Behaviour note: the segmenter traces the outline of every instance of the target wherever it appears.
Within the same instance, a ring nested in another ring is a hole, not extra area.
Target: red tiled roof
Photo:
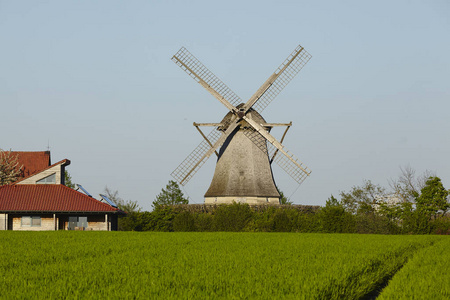
[[[123,213],[118,209],[110,206],[84,194],[63,185],[56,184],[40,185],[7,185],[0,187],[0,211],[16,212],[23,211],[32,212],[30,211],[49,212],[114,212]]]
[[[35,174],[46,168],[50,166],[51,162],[50,157],[50,151],[31,152],[17,151],[12,151],[12,155],[17,155],[18,157],[19,166],[23,166],[21,171],[20,177],[27,177],[31,175]]]

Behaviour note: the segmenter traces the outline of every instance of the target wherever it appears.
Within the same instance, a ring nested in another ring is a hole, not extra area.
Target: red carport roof
[[[22,211],[30,212],[34,211],[39,212],[115,212],[122,213],[122,211],[109,205],[63,185],[55,184],[41,185],[8,185],[0,187],[0,211],[7,212],[18,212]]]

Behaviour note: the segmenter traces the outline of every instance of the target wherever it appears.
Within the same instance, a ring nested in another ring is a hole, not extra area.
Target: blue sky
[[[362,184],[364,179],[388,187],[388,179],[397,177],[402,166],[409,165],[419,173],[429,169],[442,178],[445,187],[450,188],[450,55],[450,1],[134,1],[0,1],[0,81],[1,119],[0,148],[21,151],[44,151],[50,145],[53,163],[67,157],[73,163],[67,168],[74,180],[96,196],[105,186],[118,191],[124,199],[136,200],[145,209],[151,209],[151,202],[171,178],[170,173],[201,141],[201,137],[192,125],[193,122],[219,122],[227,109],[169,59],[183,45],[243,99],[248,99],[299,43],[313,56],[310,62],[262,114],[268,122],[294,122],[283,144],[312,170],[312,174],[300,187],[275,164],[274,171],[277,184],[295,203],[323,205],[329,196]],[[200,203],[213,175],[215,160],[213,156],[184,188],[192,203]],[[273,131],[279,138],[283,131]]]

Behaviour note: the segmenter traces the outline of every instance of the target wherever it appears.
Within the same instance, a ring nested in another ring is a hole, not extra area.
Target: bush
[[[431,223],[428,214],[420,209],[416,209],[416,210],[408,213],[403,216],[402,225],[402,232],[409,234],[427,234],[431,233]]]
[[[337,233],[408,234],[450,234],[450,217],[439,215],[431,220],[419,209],[414,210],[408,209],[403,210],[400,217],[390,216],[378,211],[353,214],[346,210],[340,202],[335,199],[330,198],[325,207],[316,210],[310,207],[294,206],[250,206],[246,204],[234,203],[229,205],[207,206],[188,206],[184,205],[166,206],[161,206],[150,212],[134,212],[127,217],[127,223],[122,224],[121,229],[139,231],[234,231],[263,232],[295,232],[312,233],[316,232]]]
[[[368,213],[366,214],[360,214],[356,216],[356,232],[359,233],[382,234],[397,234],[401,232],[400,226],[398,226],[386,216],[381,216],[374,213]]]
[[[448,216],[438,216],[438,217],[430,222],[432,233],[437,234],[450,235],[450,217]]]
[[[350,233],[355,232],[355,222],[354,217],[351,213],[346,211],[343,205],[337,201],[337,199],[332,196],[326,201],[326,206],[320,209],[317,216],[320,226],[320,231],[328,233]]]
[[[252,212],[248,204],[233,203],[229,205],[220,205],[214,213],[214,215],[212,227],[214,231],[241,231],[245,228],[252,217]]]
[[[321,231],[318,213],[308,212],[299,212],[293,217],[292,221],[293,225],[293,231],[305,233],[319,232]]]
[[[274,221],[273,217],[275,213],[276,209],[275,207],[270,207],[260,211],[254,212],[251,220],[247,225],[245,229],[246,231],[263,232],[271,232],[273,229],[274,225]]]
[[[166,232],[170,231],[174,231],[173,226],[173,221],[178,213],[173,206],[160,206],[150,213],[147,219],[145,224],[143,226],[143,231],[162,231]]]
[[[203,232],[208,231],[212,231],[213,217],[210,213],[196,213],[195,215],[194,213],[195,219],[195,225],[196,231]]]
[[[292,231],[293,226],[291,221],[286,210],[282,209],[277,209],[273,217],[273,224],[272,231],[277,232],[288,232]]]
[[[194,216],[191,212],[187,211],[182,211],[174,217],[173,222],[173,230],[176,231],[181,231],[185,232],[190,231],[196,231],[195,221],[195,217]]]

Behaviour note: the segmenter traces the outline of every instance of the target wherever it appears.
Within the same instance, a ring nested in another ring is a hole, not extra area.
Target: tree
[[[184,198],[184,196],[177,182],[170,180],[165,189],[162,189],[161,193],[157,195],[155,200],[152,204],[154,208],[158,208],[161,206],[167,205],[188,204],[189,202],[188,198]]]
[[[66,186],[70,188],[74,189],[76,188],[74,183],[72,182],[72,178],[70,174],[66,171],[64,173],[65,180],[64,178],[65,187]]]
[[[439,177],[429,177],[421,191],[420,195],[417,199],[416,206],[417,210],[422,212],[431,218],[432,215],[436,216],[439,210],[446,212],[450,206],[447,200],[448,194],[449,196],[449,191],[445,189]]]
[[[344,208],[349,212],[353,214],[358,213],[373,213],[375,210],[375,206],[380,200],[385,198],[386,192],[384,188],[378,185],[373,184],[370,180],[366,180],[368,181],[364,181],[364,185],[360,187],[355,185],[349,193],[342,192],[340,193],[341,197],[341,203]]]
[[[0,186],[6,185],[16,181],[19,177],[22,166],[19,166],[18,156],[13,154],[11,150],[9,151],[4,151],[0,148]]]
[[[114,191],[111,190],[106,186],[104,190],[105,195],[118,206],[119,209],[128,213],[140,212],[141,209],[137,201],[127,200],[122,199],[119,195],[119,194],[118,190]]]
[[[395,193],[403,202],[407,202],[414,203],[419,196],[422,189],[425,185],[426,181],[431,177],[436,175],[430,171],[426,170],[422,175],[416,177],[416,171],[408,165],[404,167],[400,167],[401,173],[397,179],[393,179],[389,180],[389,184]]]
[[[121,231],[129,231],[142,230],[143,225],[141,209],[137,202],[137,201],[128,200],[126,201],[121,198],[117,190],[115,191],[110,190],[108,187],[105,187],[104,192],[108,198],[116,204],[120,210],[127,212],[127,215],[124,217],[120,217],[118,221],[118,229]]]

